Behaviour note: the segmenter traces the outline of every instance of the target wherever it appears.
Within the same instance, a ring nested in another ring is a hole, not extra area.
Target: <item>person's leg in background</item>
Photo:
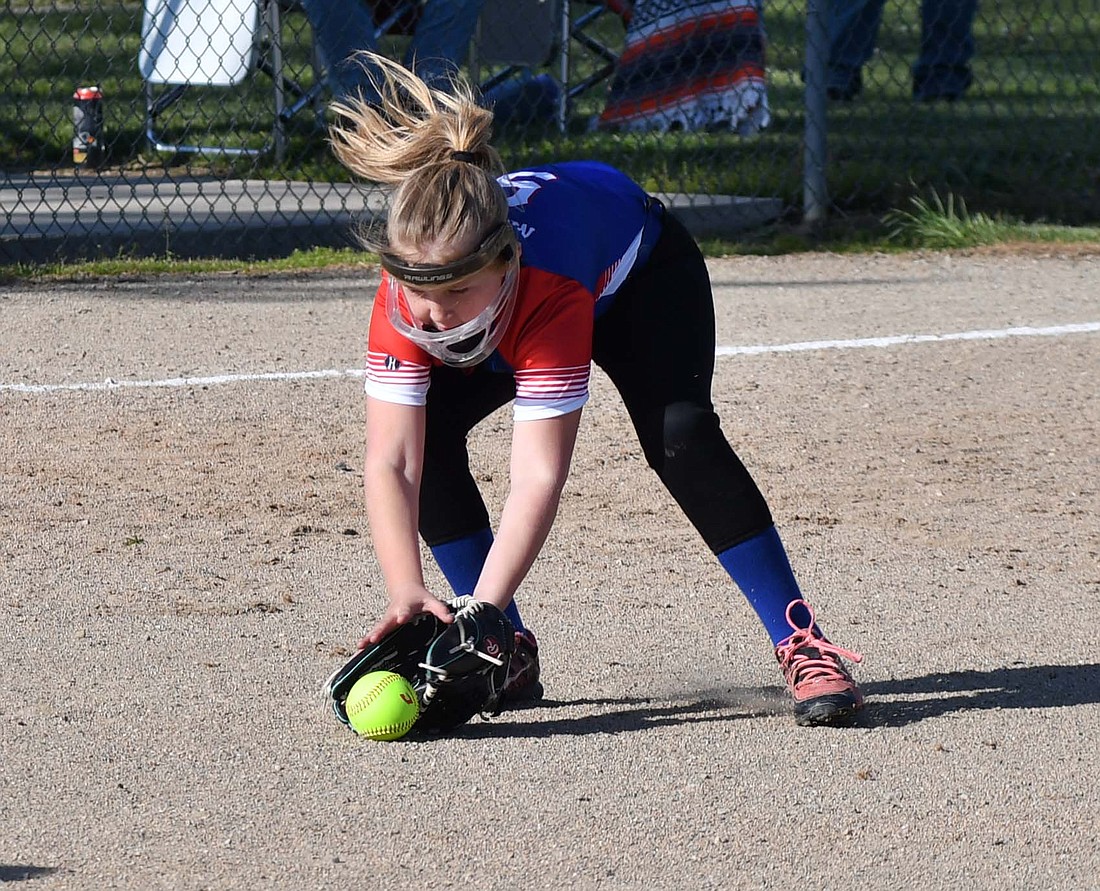
[[[828,98],[836,100],[852,100],[862,89],[862,67],[870,58],[873,53],[883,15],[884,0],[832,0],[827,4],[829,48],[826,84]]]
[[[337,97],[354,98],[361,94],[368,100],[377,96],[361,63],[353,58],[357,52],[374,50],[376,46],[376,26],[368,5],[360,0],[302,0],[302,5],[313,32],[314,39],[329,73],[329,87]]]
[[[357,52],[375,50],[380,36],[370,3],[366,0],[301,0],[312,29],[316,43],[329,70],[330,86],[335,96],[353,98],[361,94],[367,101],[376,101],[377,95],[362,62],[354,58]],[[428,0],[420,10],[404,63],[429,83],[442,84],[466,61],[470,44],[484,0]],[[395,9],[402,5],[416,5],[392,3]]]
[[[922,22],[922,33],[920,54],[913,68],[913,96],[917,101],[956,100],[969,87],[973,79],[970,64],[975,52],[973,25],[977,9],[977,0],[923,0],[921,8]]]
[[[468,58],[470,45],[484,0],[428,0],[423,7],[404,60],[405,66],[413,70],[428,83],[444,87],[448,79]]]

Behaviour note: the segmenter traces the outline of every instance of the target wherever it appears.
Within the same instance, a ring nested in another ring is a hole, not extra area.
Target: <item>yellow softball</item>
[[[377,671],[365,675],[354,683],[347,696],[345,706],[350,725],[361,736],[375,740],[396,740],[408,733],[419,716],[420,706],[416,692],[407,679],[393,672]]]

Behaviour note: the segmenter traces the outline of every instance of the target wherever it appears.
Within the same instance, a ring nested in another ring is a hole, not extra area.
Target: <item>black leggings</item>
[[[595,322],[593,361],[607,373],[623,399],[648,462],[716,555],[772,526],[771,513],[756,484],[723,435],[710,397],[715,351],[714,309],[708,271],[695,241],[678,220],[666,212],[662,232],[645,266],[632,272],[614,299],[614,305]],[[515,397],[515,383],[511,375],[490,372],[479,366],[471,375],[449,367],[433,368],[428,396],[424,471],[420,497],[420,533],[429,547],[458,539],[490,526],[487,509],[469,469],[466,437],[479,421]]]

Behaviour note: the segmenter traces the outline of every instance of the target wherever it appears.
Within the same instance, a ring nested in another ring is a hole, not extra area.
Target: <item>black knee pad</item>
[[[681,452],[700,446],[716,437],[723,440],[717,415],[707,407],[687,402],[676,402],[665,407],[662,432],[663,453],[665,461],[674,460]]]
[[[663,452],[653,464],[662,481],[715,553],[772,525],[772,518],[766,501],[749,472],[730,446],[721,429],[718,417],[709,407],[680,401],[666,406],[663,421]]]

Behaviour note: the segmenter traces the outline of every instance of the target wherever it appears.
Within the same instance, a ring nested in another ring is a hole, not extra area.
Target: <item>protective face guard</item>
[[[400,334],[449,366],[463,368],[475,365],[487,358],[498,346],[507,330],[513,311],[519,279],[519,264],[514,262],[508,267],[497,295],[485,310],[473,319],[456,327],[442,331],[427,330],[415,326],[409,321],[412,317],[402,287],[393,277],[389,277],[386,300],[390,322]]]
[[[382,254],[382,266],[388,272],[386,303],[390,322],[400,334],[449,366],[464,368],[480,363],[493,352],[502,340],[512,316],[519,279],[518,256],[510,223],[505,222],[491,231],[473,254],[452,263],[434,267],[410,266],[388,254]],[[490,303],[477,317],[453,328],[442,331],[430,330],[418,326],[408,305],[402,284],[420,288],[444,286],[468,277],[501,258],[508,263],[499,291]]]

